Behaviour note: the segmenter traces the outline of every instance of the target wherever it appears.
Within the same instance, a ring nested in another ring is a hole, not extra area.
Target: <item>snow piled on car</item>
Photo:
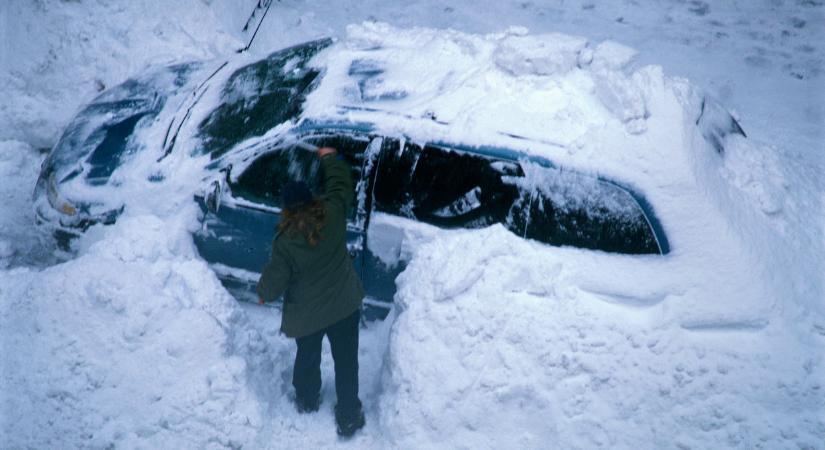
[[[349,119],[368,118],[363,110],[379,110],[405,119],[431,119],[434,125],[423,130],[420,123],[382,120],[381,126],[421,139],[439,138],[457,140],[464,143],[489,144],[502,141],[502,135],[515,135],[547,144],[550,148],[574,150],[604,127],[620,126],[632,133],[645,132],[651,94],[662,82],[661,70],[654,67],[635,72],[626,71],[636,52],[613,41],[593,44],[582,38],[555,33],[532,35],[518,26],[500,33],[473,35],[451,30],[435,30],[422,28],[400,29],[379,22],[348,26],[348,37],[317,60],[326,72],[321,85],[309,96],[305,110],[309,117],[335,117],[331,112],[344,110]],[[448,123],[448,127],[436,127],[437,123]]]
[[[788,293],[797,304],[794,314],[804,315],[807,308],[823,313],[823,306],[815,297],[822,288],[821,280],[806,273],[783,273],[781,278],[764,279],[776,259],[792,264],[800,248],[780,245],[792,228],[793,214],[785,214],[787,176],[771,163],[776,159],[769,148],[750,143],[744,136],[729,133],[723,140],[733,151],[721,155],[697,125],[707,100],[702,91],[683,79],[666,76],[659,66],[633,67],[634,50],[613,42],[591,43],[584,39],[559,34],[529,35],[521,28],[485,35],[472,35],[456,31],[419,28],[401,29],[377,22],[349,26],[347,37],[320,54],[314,62],[325,71],[323,81],[308,97],[304,109],[306,119],[376,123],[380,132],[424,142],[451,142],[469,145],[497,145],[544,157],[561,167],[627,184],[647,199],[663,225],[676,258],[685,264],[682,275],[693,280],[700,289],[709,288],[723,299],[709,303],[703,295],[680,302],[677,310],[701,321],[724,315],[727,321],[764,319],[774,313],[776,299]]]
[[[802,227],[800,206],[788,198],[788,175],[776,163],[775,150],[731,132],[721,140],[730,151],[720,154],[698,124],[707,104],[717,106],[703,91],[681,78],[666,76],[660,66],[634,64],[635,50],[612,41],[592,42],[582,38],[553,33],[532,35],[520,27],[486,35],[422,28],[400,29],[381,23],[349,25],[347,37],[318,55],[314,62],[325,74],[320,84],[307,98],[303,113],[307,119],[376,123],[380,132],[423,142],[442,142],[505,147],[544,157],[561,167],[623,183],[646,198],[663,226],[673,252],[740,271],[736,274],[719,271],[706,275],[729,287],[772,270],[769,266],[778,259],[790,265],[807,246],[788,234]],[[748,297],[737,286],[722,303],[689,305],[688,311],[721,308],[735,314],[769,315],[775,297],[786,291],[804,307],[825,313],[825,308],[815,295],[822,290],[822,280],[807,273],[782,272],[783,280]],[[791,248],[778,244],[787,238],[795,242]],[[733,121],[724,109],[718,120]],[[811,259],[811,267],[820,265]]]

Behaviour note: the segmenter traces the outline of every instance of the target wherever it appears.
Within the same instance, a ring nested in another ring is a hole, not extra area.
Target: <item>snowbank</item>
[[[310,416],[298,415],[291,400],[291,376],[295,342],[279,334],[280,311],[249,305],[245,310],[227,293],[207,264],[198,257],[185,222],[195,212],[190,209],[176,218],[138,214],[123,216],[115,226],[92,228],[80,241],[75,259],[43,269],[21,267],[0,272],[0,326],[3,349],[9,349],[0,368],[0,426],[7,446],[14,448],[68,447],[185,448],[271,448],[324,447],[336,442],[333,411],[335,400],[332,360],[327,344],[324,349],[322,411]],[[382,448],[383,439],[376,434],[376,406],[381,393],[380,376],[390,322],[378,323],[361,333],[361,397],[367,410],[368,429],[350,443],[355,447]]]
[[[498,225],[481,231],[448,233],[420,247],[398,282],[401,287],[396,299],[402,310],[392,330],[388,366],[384,373],[385,392],[381,404],[382,425],[399,448],[670,448],[820,448],[825,431],[822,390],[825,374],[819,349],[800,347],[793,334],[774,326],[766,330],[758,323],[725,329],[680,327],[670,311],[686,298],[678,289],[657,287],[655,278],[639,277],[630,258],[594,257],[582,251],[552,249],[519,239]],[[643,299],[599,293],[580,278],[592,270],[594,279],[632,278],[635,291],[647,293]],[[793,397],[791,404],[778,400]]]
[[[17,141],[0,141],[0,181],[0,201],[2,205],[2,214],[0,214],[0,269],[22,265],[39,265],[53,262],[53,245],[32,226],[33,214],[31,205],[32,187],[37,178],[44,155],[38,154],[28,144]]]
[[[247,383],[248,362],[238,354],[240,346],[252,346],[260,337],[244,326],[245,317],[205,263],[195,257],[194,248],[181,225],[149,216],[126,218],[113,227],[98,232],[103,236],[86,238],[88,247],[74,260],[42,270],[21,268],[1,273],[3,290],[3,348],[15,350],[4,355],[2,380],[4,445],[15,447],[130,447],[183,448],[236,447],[246,442],[262,422],[258,404]]]

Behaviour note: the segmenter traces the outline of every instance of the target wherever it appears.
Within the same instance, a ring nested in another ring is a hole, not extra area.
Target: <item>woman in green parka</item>
[[[346,217],[353,198],[353,186],[348,164],[338,159],[336,149],[325,147],[317,150],[324,176],[325,190],[324,198],[314,198],[304,182],[289,182],[282,188],[282,207],[281,220],[273,242],[270,260],[263,269],[257,290],[261,303],[274,300],[283,295],[284,300],[281,331],[288,336],[296,339],[297,351],[293,373],[293,384],[296,395],[296,406],[299,412],[313,412],[319,410],[321,381],[320,368],[322,341],[325,334],[329,340],[334,361],[337,402],[335,412],[338,435],[350,436],[364,425],[364,416],[358,394],[358,336],[363,289],[346,247]]]

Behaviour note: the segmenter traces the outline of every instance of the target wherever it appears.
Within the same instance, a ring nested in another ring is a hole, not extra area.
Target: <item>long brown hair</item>
[[[314,246],[323,238],[320,233],[324,224],[326,212],[323,202],[319,199],[315,199],[309,204],[293,210],[287,209],[282,209],[280,222],[278,226],[279,233],[285,233],[291,236],[298,234],[302,235],[311,246]]]

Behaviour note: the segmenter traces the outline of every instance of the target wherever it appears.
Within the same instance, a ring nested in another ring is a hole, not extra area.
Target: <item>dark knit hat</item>
[[[288,181],[282,189],[282,206],[286,209],[293,210],[312,202],[313,196],[307,184],[301,181]]]

